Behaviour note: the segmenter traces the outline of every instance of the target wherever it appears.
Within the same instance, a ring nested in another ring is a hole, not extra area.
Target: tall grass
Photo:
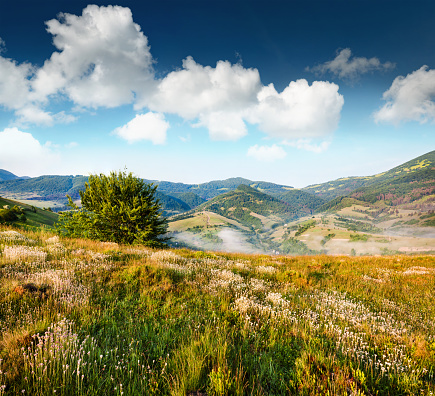
[[[0,395],[32,394],[37,395],[301,395],[433,395],[435,391],[435,258],[431,256],[346,257],[317,256],[277,257],[178,250],[156,250],[83,240],[59,239],[46,232],[28,232],[0,229]]]

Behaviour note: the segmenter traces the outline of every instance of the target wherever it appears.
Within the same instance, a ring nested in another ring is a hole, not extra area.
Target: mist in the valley
[[[223,241],[220,243],[215,243],[202,237],[198,234],[182,231],[173,235],[173,241],[178,241],[189,246],[203,250],[210,250],[234,253],[265,253],[265,251],[255,246],[247,240],[247,238],[241,231],[229,228],[222,228],[216,235]]]
[[[240,231],[228,228],[223,228],[218,234],[219,238],[223,240],[219,250],[227,252],[254,253],[264,253],[264,250],[258,248],[253,245],[247,241],[245,235]]]
[[[429,238],[435,238],[435,227],[405,227],[399,228],[393,227],[395,228],[388,228],[384,233],[385,235],[392,236],[404,236],[408,237]]]

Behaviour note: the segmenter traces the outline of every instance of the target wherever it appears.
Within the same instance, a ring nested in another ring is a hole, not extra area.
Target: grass
[[[19,226],[22,227],[39,227],[44,226],[53,227],[58,218],[58,214],[45,210],[37,208],[33,206],[20,202],[7,199],[0,197],[0,209],[5,205],[12,207],[16,205],[23,208],[25,215],[27,219],[25,222],[21,221],[14,222]]]
[[[24,232],[2,227],[0,233],[0,395],[30,394],[35,395],[201,395],[433,395],[435,391],[435,296],[435,258],[430,256],[341,257],[315,256],[295,257],[198,252],[187,250],[156,250],[83,240],[59,239],[48,232]]]

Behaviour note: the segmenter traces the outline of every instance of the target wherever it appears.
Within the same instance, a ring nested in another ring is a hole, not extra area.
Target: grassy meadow
[[[48,231],[28,232],[2,227],[0,233],[0,395],[238,395],[434,395],[435,389],[435,257],[426,255],[367,257],[323,256],[302,256],[294,257],[219,253],[184,250],[158,250],[58,237]]]

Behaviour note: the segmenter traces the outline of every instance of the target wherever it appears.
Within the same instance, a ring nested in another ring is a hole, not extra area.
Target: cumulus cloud
[[[153,80],[152,57],[150,53],[147,38],[141,31],[140,26],[133,22],[132,14],[129,8],[117,6],[99,7],[95,5],[89,5],[83,11],[81,16],[69,14],[60,14],[59,20],[55,19],[46,22],[48,32],[53,35],[53,43],[59,52],[54,52],[51,57],[37,72],[32,84],[35,96],[42,99],[62,91],[73,101],[80,106],[96,108],[101,107],[114,107],[133,102],[135,95],[136,87],[143,86]]]
[[[335,84],[324,81],[315,81],[310,86],[306,80],[293,81],[281,92],[277,92],[273,84],[265,86],[261,83],[259,71],[226,61],[218,61],[215,67],[198,64],[192,57],[187,57],[180,68],[160,79],[156,78],[153,67],[153,60],[147,38],[133,19],[130,9],[118,6],[103,6],[89,5],[83,10],[82,15],[62,14],[57,18],[46,22],[47,30],[52,36],[56,50],[40,69],[28,64],[18,64],[12,60],[0,57],[0,105],[15,112],[20,123],[35,123],[49,125],[61,122],[72,122],[77,118],[64,111],[53,115],[47,108],[53,100],[65,99],[72,102],[73,112],[85,109],[111,108],[131,103],[137,111],[151,111],[148,116],[142,114],[123,127],[117,129],[116,134],[131,142],[145,139],[160,144],[164,142],[168,125],[162,114],[167,113],[174,114],[190,122],[192,126],[207,128],[212,140],[238,140],[248,133],[247,123],[256,124],[265,134],[278,139],[292,139],[322,137],[331,133],[337,127],[344,101]],[[151,133],[140,128],[143,122]]]
[[[155,92],[137,106],[146,106],[152,110],[176,114],[188,120],[199,120],[194,126],[205,126],[213,140],[237,140],[247,134],[246,122],[259,125],[260,129],[272,137],[287,138],[306,136],[322,136],[329,133],[337,127],[344,100],[338,92],[338,85],[327,82],[314,82],[310,87],[305,79],[292,82],[283,92],[278,93],[272,84],[266,87],[261,84],[258,69],[247,69],[238,64],[232,65],[226,61],[219,61],[215,68],[198,64],[189,56],[183,63],[183,68],[170,73],[157,84]]]
[[[0,56],[0,105],[11,110],[16,110],[21,108],[26,105],[29,101],[30,83],[29,85],[28,77],[32,75],[33,69],[29,63],[18,64],[14,61]]]
[[[156,89],[151,96],[143,101],[139,101],[137,106],[146,106],[153,110],[177,114],[186,119],[194,119],[203,114],[219,111],[233,111],[242,110],[254,100],[261,85],[258,69],[247,69],[238,64],[233,65],[227,61],[218,61],[215,68],[208,66],[203,66],[195,62],[191,56],[183,60],[183,68],[170,73],[166,77],[159,81]]]
[[[433,98],[435,95],[435,70],[431,70],[426,65],[409,74],[405,77],[401,76],[397,77],[393,82],[390,88],[383,94],[383,98],[387,103],[378,111],[374,113],[375,122],[387,122],[397,124],[403,121],[417,121],[421,123],[435,120],[435,105]]]
[[[253,107],[248,118],[251,123],[258,123],[260,129],[270,136],[285,139],[291,139],[305,137],[321,137],[329,134],[337,128],[344,100],[342,95],[338,93],[338,85],[328,82],[316,81],[310,86],[306,80],[302,79],[291,83],[279,94],[272,84],[262,88],[258,95],[258,104]]]
[[[360,75],[379,70],[390,70],[395,68],[395,64],[390,62],[381,63],[379,59],[375,57],[370,58],[362,57],[352,57],[351,49],[347,48],[337,52],[336,57],[332,60],[311,68],[307,66],[306,70],[309,71],[320,74],[324,74],[329,72],[337,76],[342,79],[357,79]]]
[[[210,138],[217,141],[226,141],[230,140],[235,141],[239,139],[247,134],[247,127],[240,113],[220,111],[221,112],[214,112],[200,115],[198,123],[193,126],[203,126],[208,129]]]
[[[109,108],[131,103],[154,83],[153,61],[149,49],[147,37],[142,33],[139,25],[134,23],[130,9],[117,6],[99,7],[95,5],[89,5],[83,11],[81,16],[69,14],[60,14],[58,18],[46,22],[47,30],[53,37],[53,43],[57,49],[39,70],[28,63],[18,64],[14,61],[0,56],[0,104],[7,109],[16,111],[20,123],[26,122],[50,125],[56,122],[71,122],[75,118],[62,112],[54,116],[42,108],[50,104],[51,97],[61,95],[72,101],[79,107],[92,108],[105,107]]]
[[[260,77],[257,69],[247,69],[238,64],[233,65],[227,61],[218,61],[215,68],[208,66],[203,66],[195,62],[191,56],[183,60],[183,68],[170,73],[164,78],[157,82],[155,91],[137,103],[136,108],[147,107],[151,110],[175,114],[187,120],[198,120],[197,126],[205,126],[209,130],[211,138],[217,140],[236,140],[246,134],[246,127],[240,113],[255,102],[257,94],[261,87]]]
[[[16,174],[21,175],[25,174],[30,168],[36,174],[42,174],[53,167],[59,160],[59,156],[50,148],[50,144],[43,145],[29,133],[20,131],[18,128],[7,128],[0,132],[0,168],[4,168]]]
[[[280,146],[274,144],[271,146],[261,146],[257,145],[251,146],[248,150],[247,155],[256,159],[260,161],[270,162],[281,159],[285,158],[286,154],[285,150]]]
[[[115,129],[113,133],[126,140],[130,143],[132,143],[143,140],[148,140],[155,144],[164,144],[166,140],[166,134],[170,124],[165,119],[164,114],[149,112],[145,114],[136,115],[135,118],[122,127]]]
[[[31,83],[30,79],[34,71],[34,67],[28,63],[19,64],[12,60],[0,56],[0,106],[8,110],[14,111],[18,119],[18,124],[26,124],[28,123],[40,125],[52,125],[54,121],[53,115],[41,108],[41,104],[33,101],[32,98],[33,94],[31,88]]]

